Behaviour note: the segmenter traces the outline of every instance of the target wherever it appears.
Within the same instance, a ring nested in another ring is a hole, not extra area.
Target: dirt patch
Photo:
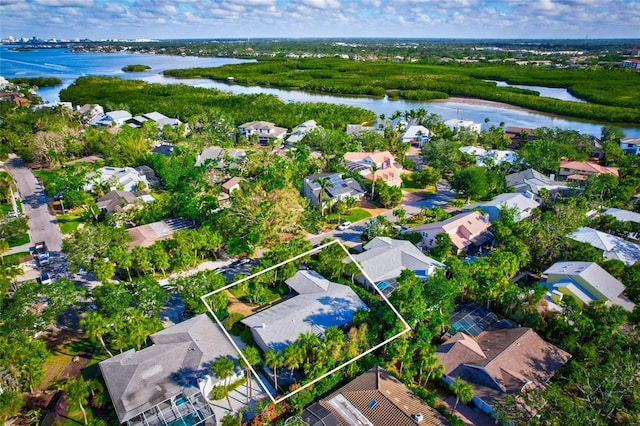
[[[359,207],[369,212],[372,216],[376,216],[383,213],[387,211],[387,209],[385,209],[373,203],[368,199],[363,198],[359,203],[358,207]]]
[[[252,305],[247,303],[242,302],[238,299],[232,294],[228,291],[226,291],[228,298],[228,310],[229,314],[234,313],[238,313],[243,315],[246,317],[252,315],[256,309],[256,305]]]

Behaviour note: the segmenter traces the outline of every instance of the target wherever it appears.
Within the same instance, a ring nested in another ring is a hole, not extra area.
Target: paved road
[[[432,208],[436,206],[445,207],[450,200],[456,196],[456,192],[451,189],[449,182],[445,180],[441,180],[436,186],[437,192],[427,198],[419,198],[413,199],[410,195],[405,197],[400,207],[405,209],[407,216],[412,216],[418,214],[424,208]],[[346,230],[342,231],[336,229],[317,235],[308,235],[307,238],[313,246],[317,246],[326,238],[336,238],[341,240],[346,246],[353,247],[358,245],[362,242],[360,238],[366,223],[370,218],[368,218],[361,221],[354,223],[352,227]],[[396,223],[396,218],[393,214],[393,208],[378,214],[383,216],[392,223]]]
[[[22,208],[24,213],[28,218],[29,232],[32,244],[39,241],[45,241],[50,252],[57,253],[61,252],[62,238],[62,234],[57,224],[55,216],[51,214],[48,208],[49,199],[46,195],[42,186],[30,169],[25,166],[23,160],[18,157],[10,156],[9,160],[5,162],[5,169],[13,176],[20,194],[22,202]]]

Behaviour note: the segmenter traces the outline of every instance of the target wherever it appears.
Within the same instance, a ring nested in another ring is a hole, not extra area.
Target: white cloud
[[[342,5],[339,0],[298,0],[294,3],[300,3],[298,4],[309,6],[313,8],[320,9],[336,9],[341,7]]]
[[[42,6],[59,7],[85,7],[85,8],[94,6],[94,0],[35,0],[35,3]]]

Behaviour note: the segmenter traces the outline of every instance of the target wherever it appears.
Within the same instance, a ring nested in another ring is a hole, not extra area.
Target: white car
[[[342,223],[337,227],[337,229],[342,231],[343,230],[349,229],[352,225],[352,223],[348,221],[346,221]]]
[[[46,272],[43,272],[41,275],[40,280],[41,284],[45,285],[47,284],[51,284],[53,281],[52,277]]]

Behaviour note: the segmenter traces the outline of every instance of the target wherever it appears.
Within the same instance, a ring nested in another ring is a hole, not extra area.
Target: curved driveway
[[[61,251],[62,239],[62,234],[58,226],[55,216],[50,213],[48,206],[49,199],[46,195],[44,189],[31,170],[24,165],[24,161],[21,158],[11,155],[4,165],[5,169],[12,175],[16,183],[21,199],[23,212],[28,218],[29,232],[32,244],[41,241],[45,241],[49,251],[53,254],[57,254]]]

